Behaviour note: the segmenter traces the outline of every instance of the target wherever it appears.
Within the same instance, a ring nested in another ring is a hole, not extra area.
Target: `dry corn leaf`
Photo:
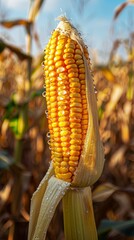
[[[128,143],[130,138],[129,127],[128,122],[122,121],[121,124],[121,136],[122,140],[124,143]]]
[[[127,0],[126,2],[125,2],[118,6],[115,10],[114,17],[114,21],[116,19],[123,10],[129,3]]]
[[[134,0],[127,0],[127,1],[119,5],[115,10],[114,16],[114,20],[117,19],[117,18],[120,14],[125,8],[127,6],[131,4],[134,4]]]
[[[20,60],[24,60],[28,59],[32,60],[32,56],[31,56],[27,54],[22,51],[21,52],[21,48],[20,50],[19,48],[7,43],[1,39],[0,40],[0,52],[1,52],[6,48],[7,48],[13,52],[18,56]]]
[[[105,109],[106,116],[109,116],[112,112],[116,106],[121,97],[124,90],[120,85],[115,84],[113,88],[113,89],[110,100],[109,101],[106,106],[106,111]]]
[[[124,145],[122,146],[116,151],[115,152],[112,156],[109,164],[109,166],[112,170],[118,163],[120,163],[124,161],[124,155],[127,148],[127,147],[128,146]]]
[[[114,41],[111,52],[110,53],[109,61],[112,61],[113,60],[118,49],[121,44],[121,40],[119,39],[118,39]]]
[[[18,20],[2,21],[0,23],[1,25],[6,28],[10,28],[20,25],[26,26],[26,27],[30,25],[32,23],[30,21],[23,19],[16,19]]]
[[[93,201],[97,202],[101,202],[106,200],[108,198],[115,192],[119,189],[118,187],[110,183],[106,183],[99,185],[93,192]]]
[[[10,179],[8,183],[6,185],[0,192],[0,211],[7,200],[11,191],[11,186],[12,188],[13,181]]]

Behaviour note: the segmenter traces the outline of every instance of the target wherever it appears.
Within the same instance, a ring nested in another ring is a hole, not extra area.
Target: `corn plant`
[[[91,185],[97,181],[101,174],[103,168],[104,160],[103,150],[99,135],[96,99],[90,67],[90,61],[87,48],[79,34],[69,21],[64,17],[60,17],[60,22],[56,29],[52,34],[45,51],[44,69],[45,73],[46,97],[48,113],[48,120],[50,135],[50,144],[52,161],[49,169],[39,186],[32,199],[29,232],[29,240],[36,239],[44,240],[46,236],[47,229],[52,218],[55,210],[60,200],[63,199],[64,228],[66,239],[76,239],[80,240],[93,239],[97,239],[97,234],[95,224],[92,204]]]

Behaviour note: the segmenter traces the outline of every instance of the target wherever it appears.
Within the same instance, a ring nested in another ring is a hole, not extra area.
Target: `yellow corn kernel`
[[[84,63],[83,59],[78,59],[77,61],[76,59],[76,63],[79,67],[79,65],[84,64]]]
[[[70,179],[72,177],[72,173],[71,172],[65,173],[59,174],[61,173],[57,174],[57,178],[58,177],[65,180],[66,179]]]
[[[61,59],[59,62],[58,60],[55,64],[56,69],[57,68],[64,65],[64,63]]]
[[[73,53],[66,53],[63,55],[63,59],[68,59],[73,58]]]
[[[78,162],[75,158],[75,161],[69,161],[69,165],[72,167],[77,167],[78,166]],[[77,157],[77,159],[78,159],[78,158]]]
[[[71,145],[70,148],[72,150],[76,150],[77,151],[81,150],[81,146],[73,145]]]
[[[68,167],[60,167],[59,171],[61,174],[66,173],[68,173],[68,169],[69,171]]]
[[[75,54],[74,57],[75,60],[82,59],[82,55],[78,54]]]
[[[68,167],[69,165],[66,161],[62,161],[61,163],[61,167]]]
[[[64,53],[74,53],[74,49],[69,47],[70,48],[66,48],[64,51]]]
[[[75,168],[71,166],[70,168],[69,166],[69,171],[73,173],[75,172],[76,168]]]
[[[71,59],[67,59],[63,62],[67,65],[75,63],[75,60],[73,58],[69,58]]]
[[[81,50],[76,48],[75,53],[78,54],[82,55],[82,51]]]
[[[78,156],[71,156],[70,155],[69,160],[76,163],[79,159]]]
[[[70,134],[70,130],[62,130],[60,133],[61,136],[68,136]]]

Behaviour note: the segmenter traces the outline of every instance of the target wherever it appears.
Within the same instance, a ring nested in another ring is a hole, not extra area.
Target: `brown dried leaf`
[[[7,28],[11,28],[19,25],[27,26],[26,27],[30,25],[32,23],[30,21],[23,19],[16,19],[18,20],[6,21],[1,21],[0,23],[3,27]]]
[[[1,52],[6,48],[7,48],[13,52],[18,56],[20,60],[24,60],[28,59],[32,60],[32,56],[29,55],[21,51],[22,50],[12,45],[5,42],[1,39],[0,40],[0,52]]]
[[[122,140],[124,143],[128,143],[130,138],[129,127],[128,123],[124,121],[122,121],[121,124],[121,136]]]
[[[109,165],[109,166],[112,170],[117,164],[122,162],[124,159],[124,155],[126,151],[127,147],[128,146],[124,145],[122,146],[112,155]]]
[[[118,190],[118,187],[110,183],[106,183],[99,185],[93,192],[93,201],[97,202],[101,202],[104,201],[111,196],[114,192]]]
[[[121,97],[123,92],[123,88],[119,85],[115,84],[113,88],[113,89],[110,100],[107,104],[106,107],[106,112],[105,110],[106,116],[109,116],[112,112],[116,106]]]
[[[9,181],[5,187],[0,191],[0,211],[7,200],[11,191],[12,183],[13,183],[12,180],[9,180]]]
[[[123,10],[129,3],[127,2],[125,2],[123,3],[116,8],[115,10],[114,17],[114,21],[116,19]]]
[[[117,18],[124,9],[124,8],[130,4],[134,4],[134,0],[129,0],[119,5],[115,10],[114,16],[114,20],[118,19]]]
[[[109,61],[112,61],[113,57],[114,59],[115,54],[119,47],[121,43],[121,40],[120,39],[116,39],[118,40],[114,41],[112,49],[110,54]]]

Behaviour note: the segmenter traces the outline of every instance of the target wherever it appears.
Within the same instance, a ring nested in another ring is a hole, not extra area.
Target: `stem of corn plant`
[[[62,199],[63,203],[63,209],[64,223],[64,227],[65,239],[69,239],[73,240],[77,239],[78,240],[97,240],[97,234],[95,222],[94,217],[93,207],[92,204],[91,190],[90,186],[85,188],[71,188]]]
[[[23,147],[23,141],[24,135],[28,127],[28,103],[24,104],[25,105],[20,106],[20,109],[18,126],[20,134],[19,138],[16,137],[15,141],[15,145],[14,156],[15,164],[21,163],[22,159]],[[19,217],[21,205],[21,200],[23,192],[23,174],[22,170],[17,168],[17,171],[15,168],[15,173],[13,190],[12,192],[13,196],[12,205],[11,207],[13,216],[17,219]],[[31,59],[29,59],[27,65],[27,78],[25,81],[25,94],[28,94],[29,90],[30,92],[31,84]],[[26,53],[29,54],[31,53],[32,38],[31,35],[31,24],[29,24],[27,28],[26,43]],[[12,225],[12,226],[9,233],[9,236],[11,232],[11,236],[12,236],[10,240],[14,239],[15,229],[15,225]]]
[[[16,139],[15,146],[14,157],[15,163],[17,163],[21,162],[22,151],[23,149],[23,139]]]
[[[32,24],[30,24],[28,25],[26,31],[27,29],[26,40],[26,53],[29,54],[31,53],[32,40],[31,33],[32,28]],[[28,91],[30,90],[31,86],[31,59],[28,59],[27,67],[28,79],[26,82],[25,86],[25,90]]]

